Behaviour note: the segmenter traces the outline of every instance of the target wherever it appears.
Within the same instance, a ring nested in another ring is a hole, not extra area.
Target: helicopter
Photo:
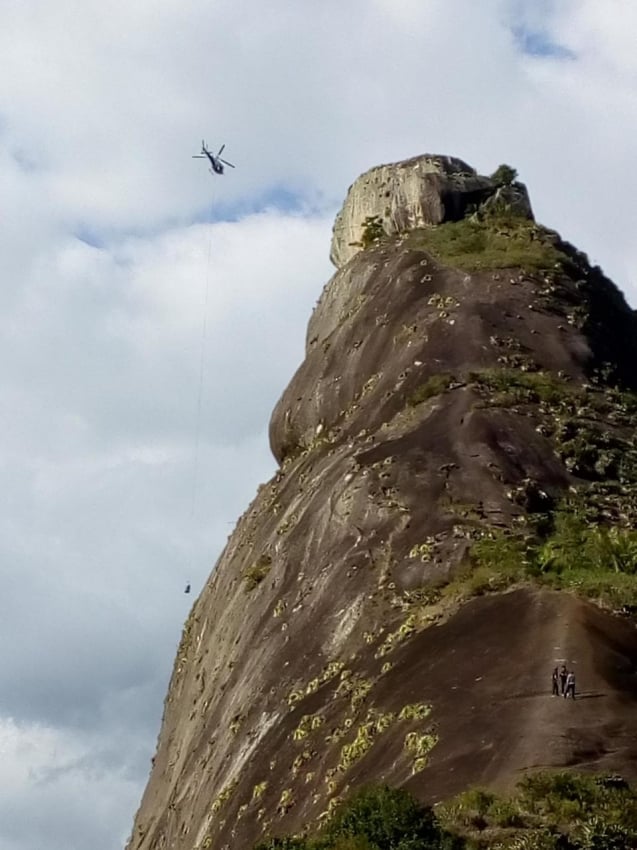
[[[213,155],[202,139],[202,144],[201,153],[192,157],[193,158],[207,158],[211,165],[210,173],[222,175],[224,172],[224,165],[235,168],[233,164],[221,158],[221,154],[225,148],[225,144],[223,144],[216,155]]]

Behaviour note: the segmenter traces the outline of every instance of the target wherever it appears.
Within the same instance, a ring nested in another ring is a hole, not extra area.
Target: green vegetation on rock
[[[444,393],[449,387],[453,379],[450,374],[436,374],[427,379],[428,380],[421,384],[407,397],[407,404],[412,407],[416,406],[431,398]]]
[[[428,761],[427,757],[438,741],[438,735],[431,733],[421,733],[413,731],[406,735],[404,743],[404,748],[413,757],[412,769],[412,773],[416,773],[424,769]]]
[[[458,846],[438,824],[431,809],[418,803],[407,791],[384,787],[363,789],[348,801],[334,807],[316,837],[290,837],[274,838],[258,844],[255,850],[422,850],[434,850]]]
[[[488,407],[514,408],[517,414],[533,416],[538,422],[535,430],[543,436],[574,482],[566,495],[546,493],[539,483],[527,478],[511,489],[507,495],[520,512],[510,528],[480,529],[479,518],[471,517],[467,533],[473,541],[470,551],[471,568],[446,589],[446,594],[474,595],[503,589],[512,584],[528,580],[558,588],[569,588],[612,607],[637,604],[637,501],[637,442],[634,431],[637,394],[598,383],[579,385],[549,372],[524,372],[503,368],[469,373],[466,380],[478,390]]]
[[[376,652],[374,657],[378,659],[392,651],[400,643],[408,639],[416,630],[416,621],[414,615],[409,615],[397,630],[387,635],[387,636]]]
[[[634,847],[637,836],[637,796],[621,778],[560,773],[541,772],[527,775],[517,785],[516,792],[506,798],[482,789],[473,789],[436,808],[436,815],[441,826],[460,837],[468,848],[498,848],[502,850],[615,850],[627,850]]]
[[[414,704],[406,704],[401,710],[398,716],[400,720],[420,720],[425,719],[431,714],[431,706],[424,703],[418,703]]]
[[[360,243],[352,243],[358,245],[364,249],[370,247],[379,243],[386,235],[381,218],[378,215],[366,217],[362,225],[362,231]]]
[[[466,578],[467,588],[472,595],[502,589],[508,585],[525,579],[556,588],[577,590],[582,595],[614,607],[637,605],[637,530],[589,522],[583,500],[566,498],[550,516],[540,516],[531,528],[523,531],[494,531],[472,545],[471,556],[476,568]]]
[[[303,715],[298,725],[292,734],[293,741],[300,741],[306,738],[309,734],[322,726],[325,722],[324,717],[319,713],[314,714]]]
[[[272,564],[272,559],[269,555],[264,554],[250,567],[243,573],[243,579],[245,584],[245,588],[248,592],[253,590],[265,579],[269,572]]]
[[[568,492],[545,491],[540,482],[525,478],[506,493],[513,504],[513,522],[509,527],[485,528],[483,515],[470,505],[450,504],[450,508],[459,518],[453,533],[470,540],[468,569],[456,575],[446,587],[429,588],[422,599],[413,597],[407,611],[417,604],[428,606],[439,601],[503,590],[514,584],[529,581],[575,591],[602,604],[618,607],[637,605],[637,485],[637,438],[633,427],[637,410],[637,393],[605,385],[603,376],[593,376],[592,383],[580,385],[563,375],[540,370],[527,372],[508,368],[491,368],[456,376],[445,373],[432,376],[408,402],[418,403],[454,385],[473,387],[481,397],[478,406],[511,409],[514,414],[532,417],[537,423],[534,430],[547,440],[547,451],[553,453],[573,480]],[[413,614],[398,632],[386,636],[375,657],[386,655],[414,624]],[[407,555],[427,560],[433,556],[433,537],[425,542],[414,544]]]
[[[503,368],[495,368],[471,372],[468,380],[485,388],[489,392],[488,405],[506,407],[518,404],[531,404],[535,403],[560,404],[565,400],[575,399],[583,393],[573,387],[565,380],[549,372],[523,372],[518,370]]]
[[[375,712],[370,710],[365,721],[358,728],[354,740],[342,746],[338,767],[338,770],[343,772],[347,770],[370,750],[374,743],[377,736],[388,729],[395,719],[394,715],[390,713],[386,714]]]
[[[517,170],[506,164],[501,164],[490,177],[493,182],[500,186],[510,186],[516,181],[518,174]]]
[[[631,392],[597,385],[577,386],[551,373],[541,371],[526,373],[510,369],[487,369],[469,374],[469,380],[482,391],[487,407],[511,407],[523,405],[538,405],[542,423],[537,430],[552,441],[555,450],[570,473],[587,481],[617,481],[620,485],[637,490],[637,442],[634,436],[634,417],[637,410],[637,395]]]
[[[481,217],[473,216],[457,222],[451,222],[428,228],[411,231],[405,238],[409,248],[428,252],[443,264],[469,271],[509,268],[521,268],[528,271],[551,270],[562,266],[569,258],[556,247],[556,237],[550,232],[526,218],[505,213],[488,215]]]
[[[213,813],[217,814],[228,800],[232,797],[237,787],[239,782],[237,777],[228,784],[223,787],[213,802],[211,808]]]
[[[501,796],[484,789],[472,789],[432,809],[421,804],[405,790],[385,786],[363,788],[348,800],[332,806],[320,829],[314,835],[273,838],[257,844],[255,850],[616,850],[633,850],[637,841],[637,798],[633,790],[620,777],[541,772],[525,776],[510,796]]]
[[[258,783],[253,787],[252,800],[259,800],[263,795],[268,785],[268,781],[263,781]]]

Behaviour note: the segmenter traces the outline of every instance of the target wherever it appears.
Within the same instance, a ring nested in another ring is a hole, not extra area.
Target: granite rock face
[[[405,161],[373,168],[358,178],[350,188],[343,206],[335,220],[330,257],[335,266],[339,268],[346,264],[359,249],[365,219],[379,217],[386,235],[394,235],[418,228],[462,219],[469,211],[497,200],[513,207],[518,214],[533,218],[530,201],[525,187],[518,183],[508,186],[500,186],[490,178],[478,175],[476,171],[460,159],[447,156],[423,155]]]
[[[615,287],[576,250],[533,222],[526,193],[518,188],[520,206],[470,226],[469,238],[446,222],[470,202],[480,208],[498,191],[458,159],[422,157],[373,171],[374,192],[352,189],[337,222],[336,273],[326,286],[309,324],[305,358],[273,411],[269,438],[280,467],[241,517],[185,626],[169,688],[156,757],[128,847],[133,850],[247,850],[264,835],[290,833],[318,820],[355,786],[375,780],[405,786],[429,802],[478,783],[498,785],[550,754],[550,763],[635,773],[634,713],[637,645],[633,626],[570,596],[526,587],[469,601],[440,593],[472,568],[472,547],[488,530],[513,528],[601,472],[576,464],[558,440],[562,427],[604,432],[605,448],[631,439],[632,430],[604,383],[590,384],[601,368],[606,381],[635,382],[637,320]],[[557,647],[569,658],[577,656],[583,677],[607,699],[583,701],[576,716],[538,703]],[[379,214],[380,203],[390,208],[386,234],[364,250],[347,248],[361,217]],[[620,509],[606,490],[604,511],[631,516],[627,488]],[[510,670],[525,671],[512,687]]]

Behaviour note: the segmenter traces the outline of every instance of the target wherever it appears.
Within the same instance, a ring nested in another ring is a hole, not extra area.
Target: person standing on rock
[[[564,694],[564,698],[566,698],[570,695],[573,700],[575,699],[575,675],[574,671],[570,671],[567,675],[566,682],[566,688]]]
[[[560,692],[559,689],[559,678],[558,667],[554,667],[552,674],[552,696],[558,696]]]
[[[560,691],[562,695],[565,695],[568,672],[564,664],[560,671],[559,677],[560,681],[561,690]]]

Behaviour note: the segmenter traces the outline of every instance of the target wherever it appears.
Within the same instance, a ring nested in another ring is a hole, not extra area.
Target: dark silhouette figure
[[[184,593],[188,594],[189,593],[190,593],[191,586],[190,583],[188,583],[185,588]]]
[[[560,691],[562,695],[565,695],[567,676],[568,676],[568,672],[564,664],[561,669],[559,674],[560,684]]]
[[[559,676],[558,667],[554,667],[552,674],[552,696],[558,696],[560,692],[559,685]]]

